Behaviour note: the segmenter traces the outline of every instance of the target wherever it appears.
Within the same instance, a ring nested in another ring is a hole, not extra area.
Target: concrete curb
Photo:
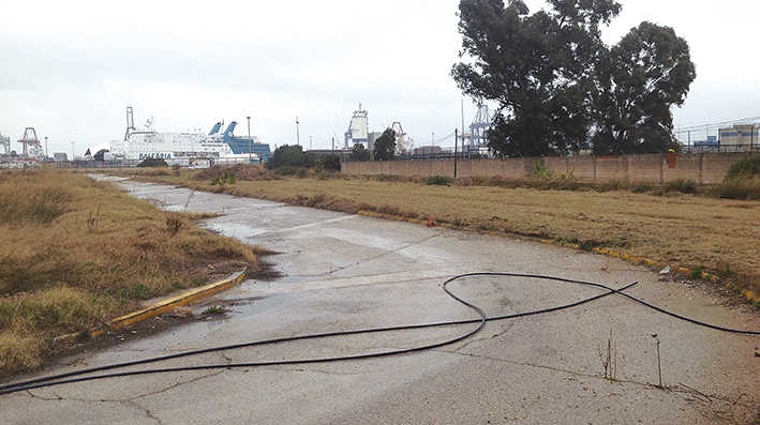
[[[130,313],[112,320],[103,327],[89,332],[93,338],[111,330],[124,328],[170,311],[176,307],[184,306],[216,294],[239,284],[244,280],[247,269],[234,274],[227,278],[220,281],[187,291],[179,295],[162,300],[147,307],[141,310]]]

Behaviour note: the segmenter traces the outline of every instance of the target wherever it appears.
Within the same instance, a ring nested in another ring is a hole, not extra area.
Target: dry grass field
[[[218,270],[239,270],[245,267],[258,268],[256,249],[196,227],[190,215],[162,212],[146,202],[132,198],[109,184],[96,182],[85,176],[66,172],[43,171],[29,172],[0,172],[0,376],[39,366],[48,355],[61,348],[54,343],[56,336],[72,333],[83,333],[138,306],[139,302],[180,289],[207,283],[210,264]]]
[[[589,190],[562,191],[480,186],[439,186],[410,182],[392,182],[334,176],[330,178],[278,178],[266,173],[239,173],[234,183],[212,184],[213,172],[167,171],[154,171],[139,178],[193,187],[197,189],[280,201],[294,204],[354,213],[362,211],[379,213],[406,219],[428,220],[431,216],[437,222],[459,228],[551,240],[556,242],[577,244],[584,248],[607,247],[667,264],[707,271],[737,283],[742,287],[757,291],[760,286],[760,202],[727,200],[710,197],[670,193],[662,195],[640,194],[624,191],[601,192]],[[251,180],[246,180],[246,174],[258,176]]]

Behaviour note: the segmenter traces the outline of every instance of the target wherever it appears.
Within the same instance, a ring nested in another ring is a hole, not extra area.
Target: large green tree
[[[469,95],[497,102],[499,107],[488,144],[499,156],[535,156],[576,152],[585,146],[591,122],[589,110],[590,94],[594,84],[592,64],[596,61],[601,43],[599,25],[608,21],[620,12],[620,5],[612,0],[551,0],[549,10],[531,14],[522,0],[511,0],[507,5],[501,0],[461,0],[460,5],[460,19],[459,30],[463,37],[461,57],[472,60],[453,65],[452,75],[462,90]]]
[[[353,161],[369,161],[371,156],[370,151],[366,149],[364,145],[360,143],[355,143],[352,149],[351,156],[350,156]]]
[[[395,156],[396,142],[396,132],[390,128],[387,128],[380,137],[375,140],[374,145],[374,159],[380,161],[393,160]]]
[[[269,159],[266,164],[267,168],[274,169],[282,167],[310,167],[314,165],[314,161],[313,157],[304,151],[300,145],[284,145],[277,148]]]
[[[461,0],[459,30],[463,37],[461,56],[465,60],[452,66],[452,76],[466,95],[497,102],[498,108],[489,137],[489,146],[498,156],[533,156],[570,154],[588,147],[592,140],[602,143],[605,139],[599,135],[612,128],[619,132],[619,121],[603,121],[603,111],[618,103],[620,97],[612,95],[619,85],[609,86],[613,76],[624,71],[618,69],[635,63],[614,57],[635,50],[635,42],[625,40],[637,38],[629,35],[617,46],[611,49],[602,42],[600,29],[620,13],[622,7],[614,0],[549,0],[545,9],[532,14],[522,0],[509,0],[506,5],[503,0]],[[666,103],[656,107],[667,111],[669,117],[672,99],[682,99],[678,93],[686,94],[684,90],[663,83],[656,87],[669,93],[661,97]],[[643,37],[651,51],[661,51],[660,44],[668,42],[668,37]],[[632,95],[627,99],[647,110],[653,109],[655,105],[644,106],[641,100]],[[641,128],[641,134],[664,136],[656,131]],[[654,62],[659,64],[665,58],[655,57]],[[684,57],[688,62],[688,45],[686,47]],[[661,113],[652,112],[651,116],[663,117]],[[667,66],[656,68],[666,72]]]
[[[696,77],[695,68],[690,58],[688,43],[682,38],[678,37],[672,28],[659,26],[648,22],[644,22],[630,31],[616,46],[608,50],[605,59],[597,68],[598,83],[594,101],[595,131],[593,138],[594,152],[600,154],[612,154],[666,152],[677,145],[672,134],[673,127],[671,107],[684,104],[690,85]]]

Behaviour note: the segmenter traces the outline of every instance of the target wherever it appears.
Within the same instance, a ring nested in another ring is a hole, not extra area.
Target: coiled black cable
[[[453,321],[388,327],[304,335],[229,345],[185,352],[152,358],[102,366],[19,382],[0,386],[0,395],[57,385],[111,378],[163,373],[222,369],[245,368],[264,366],[323,363],[386,357],[429,350],[453,344],[477,334],[484,326],[487,321],[505,320],[548,313],[568,309],[592,302],[604,297],[617,294],[667,315],[697,325],[721,331],[760,336],[760,332],[736,330],[705,323],[668,311],[623,292],[639,283],[634,282],[618,290],[601,284],[572,279],[532,274],[504,273],[469,273],[455,276],[445,281],[442,286],[445,292],[452,298],[478,313],[481,318]],[[385,332],[470,324],[479,323],[476,328],[462,335],[444,341],[417,347],[347,356],[323,358],[207,365],[139,370],[93,375],[95,373],[210,353],[257,346],[312,339]],[[560,282],[596,288],[606,292],[577,302],[554,307],[514,314],[490,317],[479,307],[457,296],[448,289],[448,283],[470,277],[512,277]]]

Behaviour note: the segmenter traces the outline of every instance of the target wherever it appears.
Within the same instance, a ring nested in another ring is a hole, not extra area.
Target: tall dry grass
[[[52,342],[59,335],[86,331],[138,306],[139,302],[180,289],[204,283],[208,280],[208,265],[225,265],[229,268],[258,267],[256,250],[239,242],[215,235],[194,225],[187,214],[162,212],[146,202],[132,198],[108,184],[94,181],[85,176],[67,172],[39,171],[35,172],[7,172],[0,174],[0,375],[37,367],[56,347]]]

